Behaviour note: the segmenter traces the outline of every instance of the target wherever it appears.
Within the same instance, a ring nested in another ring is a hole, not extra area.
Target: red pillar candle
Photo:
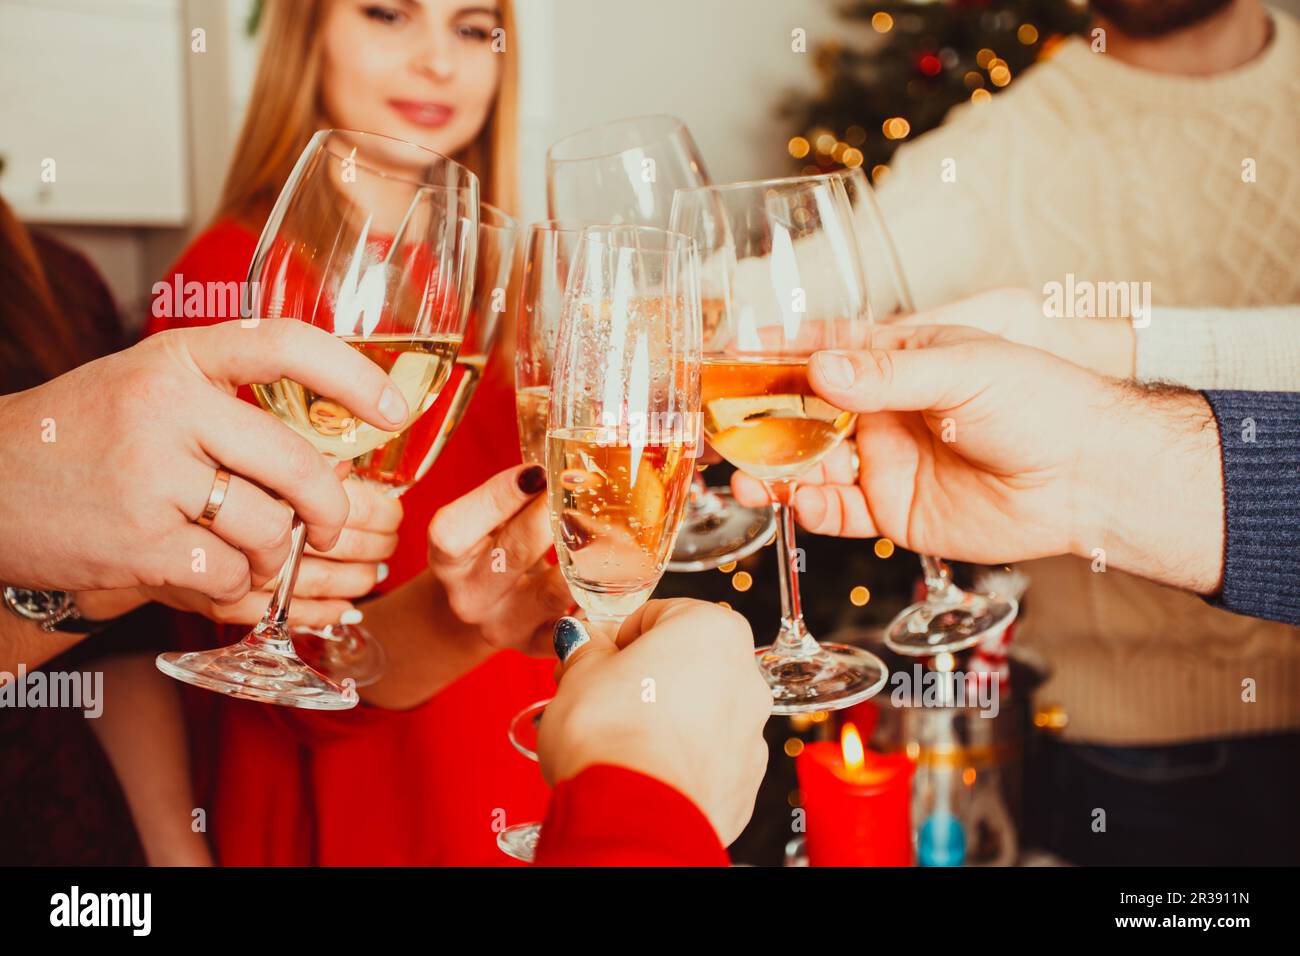
[[[910,816],[913,762],[904,754],[884,755],[865,750],[853,724],[845,723],[841,742],[817,742],[806,745],[795,760],[805,817],[807,854],[811,866],[909,866],[913,864],[912,830]]]

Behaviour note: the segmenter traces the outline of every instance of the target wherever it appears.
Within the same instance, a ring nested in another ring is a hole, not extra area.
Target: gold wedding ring
[[[217,515],[225,500],[232,474],[218,466],[205,507],[197,520],[197,524],[205,528],[210,528],[216,520]]]

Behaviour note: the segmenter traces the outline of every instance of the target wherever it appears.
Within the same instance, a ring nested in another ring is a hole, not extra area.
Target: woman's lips
[[[389,100],[389,105],[394,109],[405,119],[413,124],[427,128],[440,128],[449,122],[454,113],[454,109],[444,104],[431,102],[396,100]]]

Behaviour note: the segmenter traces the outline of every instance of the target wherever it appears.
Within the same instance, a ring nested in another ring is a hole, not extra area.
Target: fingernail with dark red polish
[[[546,473],[544,468],[538,465],[530,465],[517,475],[517,485],[522,494],[533,495],[539,493],[546,488]]]

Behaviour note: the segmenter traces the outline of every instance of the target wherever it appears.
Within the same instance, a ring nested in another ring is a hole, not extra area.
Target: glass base
[[[755,654],[759,668],[772,690],[774,703],[772,713],[779,715],[843,709],[873,697],[883,688],[888,676],[887,668],[881,659],[862,648],[836,643],[815,644],[809,637],[807,643],[819,649],[812,653],[796,653],[779,649],[774,645],[758,649]]]
[[[294,656],[292,646],[287,637],[281,641],[247,640],[234,645],[201,652],[168,652],[157,656],[156,665],[164,674],[187,683],[230,696],[266,703],[316,710],[343,710],[355,707],[359,699],[354,687],[340,685],[317,673]]]
[[[906,608],[886,628],[884,642],[894,652],[904,656],[927,657],[943,653],[955,653],[970,648],[1006,628],[1018,614],[1018,603],[1014,598],[957,591],[958,601],[938,603],[923,602]]]
[[[547,699],[533,704],[516,714],[509,727],[508,738],[517,751],[530,760],[537,761],[538,735],[542,716],[551,699]]]
[[[499,833],[497,839],[498,846],[508,857],[530,864],[534,861],[543,825],[538,822],[511,826]]]
[[[708,488],[688,505],[667,569],[676,572],[693,572],[713,570],[723,565],[746,557],[760,549],[775,534],[775,518],[770,508],[753,509],[738,505],[727,488]]]
[[[292,628],[291,634],[295,649],[301,659],[316,671],[338,684],[349,677],[357,688],[373,685],[384,675],[387,662],[386,653],[381,642],[363,628],[355,625],[333,625],[320,629],[302,627]]]

